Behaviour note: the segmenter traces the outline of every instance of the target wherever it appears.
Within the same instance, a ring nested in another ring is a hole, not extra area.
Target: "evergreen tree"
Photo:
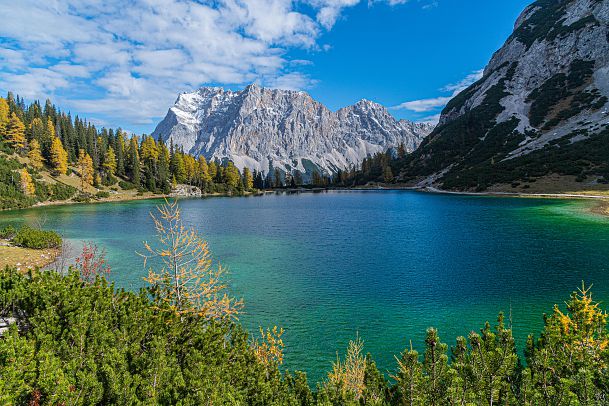
[[[138,149],[138,142],[136,137],[132,137],[130,142],[129,151],[130,158],[129,163],[129,172],[130,178],[132,182],[138,189],[141,185],[141,167]]]
[[[399,144],[397,151],[398,158],[401,159],[405,158],[406,154],[407,154],[405,146],[403,142]]]
[[[273,187],[275,188],[279,188],[283,187],[283,184],[281,176],[281,172],[278,167],[274,169],[273,182]]]
[[[181,152],[175,152],[172,158],[171,167],[173,175],[178,183],[184,183],[186,180],[186,171],[183,156]]]
[[[389,183],[393,181],[393,174],[390,166],[388,165],[384,167],[383,174],[383,179],[385,183]]]

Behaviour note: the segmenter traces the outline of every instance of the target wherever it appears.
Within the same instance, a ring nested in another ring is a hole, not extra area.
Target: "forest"
[[[206,242],[197,232],[182,223],[180,209],[176,202],[167,202],[152,214],[158,239],[144,244],[140,254],[149,270],[145,286],[137,292],[118,289],[109,281],[111,273],[102,252],[87,244],[73,266],[66,270],[20,272],[9,268],[0,271],[0,320],[9,326],[0,327],[0,404],[56,405],[133,404],[334,405],[604,405],[609,394],[607,314],[593,298],[590,287],[580,286],[563,306],[554,306],[544,318],[544,329],[537,335],[530,335],[524,348],[516,348],[509,321],[500,313],[496,321],[446,343],[435,328],[428,328],[424,342],[412,344],[396,355],[396,366],[387,373],[378,369],[372,356],[365,352],[365,337],[354,337],[343,354],[331,364],[322,382],[308,382],[305,372],[291,372],[283,362],[288,338],[281,327],[262,326],[257,334],[247,333],[237,319],[247,304],[231,295],[225,269],[213,261]]]
[[[246,168],[242,173],[230,162],[207,161],[204,157],[196,158],[180,149],[148,135],[136,136],[120,129],[98,129],[91,122],[60,110],[48,99],[43,106],[38,100],[26,105],[24,99],[9,92],[6,98],[0,98],[0,208],[19,208],[50,200],[85,199],[104,196],[122,190],[133,190],[163,194],[169,193],[175,184],[186,184],[199,187],[205,193],[241,194],[254,188],[254,179],[262,179],[261,174],[253,173]],[[64,176],[79,176],[79,185],[66,184]],[[49,177],[41,176],[48,173]]]

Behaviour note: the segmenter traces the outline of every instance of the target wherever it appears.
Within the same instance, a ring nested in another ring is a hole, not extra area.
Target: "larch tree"
[[[242,301],[229,296],[224,278],[226,273],[225,268],[213,265],[207,242],[192,228],[187,228],[182,222],[180,209],[177,202],[166,202],[158,207],[156,215],[151,213],[157,233],[157,246],[144,242],[145,254],[140,254],[144,259],[145,268],[149,261],[157,260],[160,266],[157,270],[150,268],[147,280],[151,286],[151,292],[160,309],[166,309],[179,315],[183,318],[189,315],[195,315],[210,320],[223,320],[236,318],[242,306]]]
[[[233,163],[229,161],[225,169],[224,174],[224,180],[228,187],[235,188],[237,187],[240,180],[240,175],[237,168],[235,167]]]
[[[5,134],[6,128],[8,124],[10,115],[9,114],[10,111],[9,106],[5,98],[0,98],[0,136],[4,136]]]
[[[328,380],[326,384],[326,389],[339,394],[342,399],[353,400],[357,402],[361,399],[365,389],[366,358],[363,354],[363,349],[364,343],[359,337],[349,342],[347,353],[343,361],[337,355],[337,359],[332,366],[332,370],[328,375]]]
[[[81,190],[84,191],[85,184],[93,185],[94,179],[94,175],[93,162],[91,156],[82,149],[80,149],[79,154],[77,165],[81,178]]]
[[[209,173],[209,167],[205,158],[206,157],[200,156],[198,160],[198,167],[197,169],[199,173],[199,177],[201,181],[202,185],[206,185],[210,183],[211,181],[211,177]]]
[[[117,166],[116,154],[115,154],[114,150],[110,145],[106,151],[104,158],[103,168],[107,175],[110,176],[114,176],[116,172]]]
[[[8,123],[6,131],[6,138],[9,143],[16,149],[23,149],[25,145],[26,138],[25,137],[25,126],[19,117],[13,112]]]
[[[42,156],[39,142],[35,138],[30,142],[29,147],[28,158],[32,167],[38,170],[42,169],[44,165],[44,161]]]
[[[249,191],[253,188],[253,176],[249,168],[245,167],[244,166],[243,175],[243,182],[245,189]]]
[[[35,194],[35,187],[31,177],[29,173],[26,168],[23,168],[20,172],[20,180],[21,188],[24,194],[28,196],[31,196]]]
[[[61,141],[58,137],[54,137],[51,144],[51,165],[55,174],[66,174],[68,167],[68,158],[67,153],[63,147]]]

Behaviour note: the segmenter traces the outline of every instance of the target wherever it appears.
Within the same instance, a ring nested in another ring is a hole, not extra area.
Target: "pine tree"
[[[37,140],[33,139],[29,145],[29,149],[28,156],[30,165],[34,168],[38,170],[42,169],[44,160],[41,153],[40,146]]]
[[[385,183],[389,183],[392,182],[394,177],[390,166],[388,165],[384,167],[383,174],[383,179]]]
[[[35,194],[35,187],[33,183],[32,179],[26,168],[23,168],[20,172],[21,184],[21,188],[24,194],[28,196],[31,196]]]
[[[29,126],[27,137],[28,141],[34,139],[39,140],[39,141],[43,139],[44,131],[44,126],[42,121],[40,118],[36,117],[31,122]]]
[[[80,173],[81,179],[81,190],[84,192],[85,183],[91,185],[94,183],[94,175],[93,162],[91,156],[82,149],[79,152],[79,156],[77,164],[78,169]]]
[[[25,137],[25,127],[23,123],[19,117],[13,112],[7,126],[6,133],[6,138],[9,143],[16,149],[23,149],[25,145],[26,138]]]
[[[68,167],[67,154],[65,150],[62,145],[61,141],[58,137],[54,137],[51,145],[50,162],[55,174],[66,174]]]
[[[172,161],[172,171],[173,175],[178,183],[184,183],[186,180],[186,171],[184,161],[184,159],[181,152],[175,152]]]
[[[406,155],[406,149],[404,143],[400,143],[397,150],[398,158],[403,159]]]
[[[275,168],[273,178],[273,187],[278,188],[284,187],[283,186],[283,184],[281,176],[281,171],[277,168]]]

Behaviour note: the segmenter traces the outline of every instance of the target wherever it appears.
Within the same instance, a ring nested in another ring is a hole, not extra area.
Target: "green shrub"
[[[118,184],[120,188],[121,188],[125,190],[130,190],[135,189],[135,185],[129,182],[124,181],[120,180]]]
[[[0,238],[9,240],[13,238],[15,235],[17,231],[14,226],[10,225],[7,225],[0,229]]]
[[[110,193],[107,191],[98,191],[95,196],[97,199],[101,199],[110,197]]]
[[[35,249],[55,248],[61,246],[62,240],[58,233],[51,231],[38,229],[25,225],[20,228],[12,239],[12,243],[18,246]]]

